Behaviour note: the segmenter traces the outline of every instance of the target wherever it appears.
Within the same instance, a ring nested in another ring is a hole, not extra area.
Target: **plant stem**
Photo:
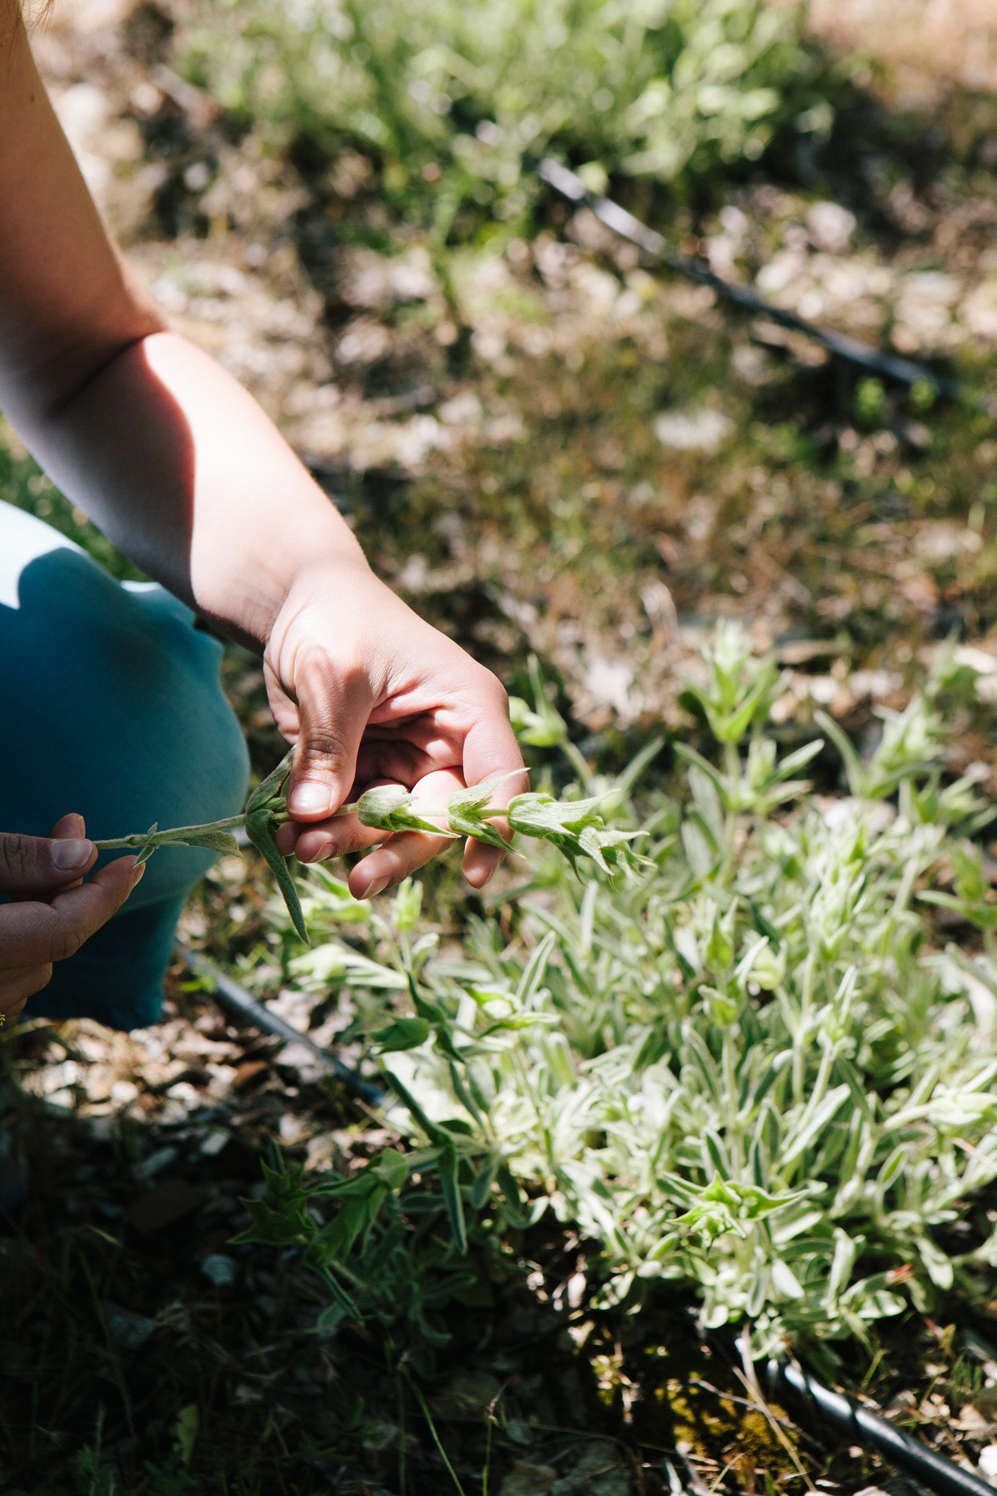
[[[152,839],[158,844],[167,844],[167,839],[182,846],[184,837],[216,831],[221,832],[236,829],[245,825],[245,813],[241,812],[236,815],[206,823],[166,829],[162,831],[135,833],[123,837],[95,840],[94,845],[100,851],[143,847]]]
[[[235,830],[245,826],[247,812],[243,811],[235,815],[210,822],[132,834],[121,837],[96,840],[94,844],[99,851],[142,848],[151,841],[155,845],[183,845],[186,838],[194,838],[204,833]],[[484,819],[497,819],[506,815],[506,808],[487,806],[477,812]],[[329,814],[329,819],[356,813],[358,809],[358,802],[348,802]],[[275,824],[282,824],[294,819],[288,811],[282,814],[274,813],[272,819]],[[445,824],[441,824],[438,834],[458,840],[457,833],[451,832]],[[437,815],[443,818],[446,812],[425,811],[427,818]]]

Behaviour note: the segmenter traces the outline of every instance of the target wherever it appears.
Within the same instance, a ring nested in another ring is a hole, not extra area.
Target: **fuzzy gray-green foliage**
[[[962,1229],[974,1195],[997,1174],[997,1062],[991,1057],[997,1010],[997,964],[987,892],[973,835],[990,814],[968,783],[944,784],[940,771],[942,723],[927,696],[888,721],[873,759],[847,765],[860,794],[816,799],[796,776],[816,747],[781,758],[765,721],[779,682],[770,662],[753,658],[735,629],[720,631],[692,696],[719,739],[715,756],[687,755],[683,794],[653,797],[636,872],[610,880],[594,859],[568,869],[554,847],[537,843],[536,877],[509,903],[504,921],[481,919],[460,954],[442,952],[405,891],[393,920],[372,913],[362,934],[339,932],[349,899],[328,872],[314,874],[305,901],[313,928],[327,935],[290,964],[295,980],[322,991],[349,983],[397,1100],[388,1116],[411,1140],[407,1172],[440,1179],[439,1205],[458,1249],[478,1211],[488,1211],[501,1229],[547,1212],[602,1244],[601,1302],[633,1305],[656,1280],[682,1284],[698,1294],[704,1325],[748,1324],[756,1352],[868,1334],[874,1321],[930,1302],[997,1254],[996,1243]],[[975,956],[934,941],[931,890],[983,930],[983,947]]]

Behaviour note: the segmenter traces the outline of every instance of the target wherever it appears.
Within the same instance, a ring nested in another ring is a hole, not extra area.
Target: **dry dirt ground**
[[[751,464],[724,457],[740,417],[725,398],[724,377],[760,392],[787,360],[799,359],[801,400],[825,400],[835,377],[807,343],[768,326],[733,333],[712,292],[661,279],[587,214],[553,214],[536,239],[468,258],[459,268],[475,376],[454,374],[451,322],[424,249],[416,241],[387,256],[335,233],[377,187],[360,157],[345,156],[321,192],[252,137],[230,140],[215,101],[189,87],[172,67],[185,4],[92,0],[55,11],[39,35],[37,52],[95,194],[131,258],[175,321],[257,393],[320,478],[346,502],[379,562],[417,604],[466,637],[492,663],[521,659],[533,648],[558,672],[572,720],[583,737],[611,751],[615,735],[674,717],[674,679],[693,662],[708,621],[734,602],[787,668],[784,721],[818,704],[861,727],[873,705],[895,704],[953,625],[987,677],[997,684],[990,495],[908,513],[900,473],[920,483],[930,435],[923,420],[899,405],[895,421],[870,430],[840,410],[811,429],[839,466],[799,494],[772,421]],[[9,1211],[0,1227],[0,1487],[43,1496],[184,1491],[429,1494],[455,1488],[408,1381],[363,1332],[328,1338],[315,1330],[322,1294],[277,1250],[232,1245],[270,1146],[314,1168],[371,1147],[363,1108],[293,1050],[232,1022],[177,962],[158,1028],[130,1037],[87,1024],[25,1026],[5,1041]],[[548,1307],[573,1268],[553,1250],[511,1298],[499,1333],[468,1314],[429,1401],[445,1446],[468,1482],[485,1430],[495,1427],[489,1490],[503,1496],[910,1487],[855,1448],[768,1421],[745,1398],[734,1368],[695,1341],[675,1304],[655,1327],[675,1358],[650,1374],[647,1345],[606,1344],[594,1370],[579,1367]],[[980,368],[997,355],[997,195],[875,172],[856,184],[856,201],[803,201],[783,187],[756,182],[710,213],[695,244],[720,274],[750,275],[764,295],[805,315],[874,341],[889,332],[894,348],[954,359],[970,346]],[[814,5],[814,25],[835,44],[878,52],[893,66],[885,93],[894,102],[941,105],[954,81],[985,93],[997,86],[997,20],[985,0]],[[997,1361],[984,1333],[956,1346],[946,1325],[928,1326],[915,1388],[883,1378],[879,1400],[950,1453],[974,1462],[997,1439]],[[212,926],[223,909],[234,966],[253,953],[260,987],[292,1019],[324,1041],[336,1030],[294,992],[268,987],[262,893],[222,864],[185,921],[185,935],[212,949]],[[274,747],[252,662],[236,655],[229,679],[262,768]],[[995,784],[994,756],[979,720],[965,725],[952,764]],[[716,385],[686,402],[667,369],[716,350]],[[622,384],[649,389],[623,426],[612,405]],[[875,190],[889,224],[877,238],[860,201]],[[997,164],[997,127],[981,131],[979,171]],[[706,1385],[700,1402],[686,1406],[674,1392],[682,1376]],[[816,548],[810,507],[823,494],[830,514]],[[976,481],[979,450],[952,483]],[[892,510],[869,495],[889,480]]]

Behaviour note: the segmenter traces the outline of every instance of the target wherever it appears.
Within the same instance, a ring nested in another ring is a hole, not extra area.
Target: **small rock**
[[[847,249],[856,226],[855,216],[847,209],[832,201],[822,201],[813,204],[807,214],[806,224],[810,239],[817,248],[833,253],[842,253]]]
[[[133,1173],[136,1178],[142,1180],[150,1179],[174,1162],[178,1155],[178,1149],[170,1144],[159,1148],[137,1161],[133,1166]]]
[[[207,1156],[212,1157],[221,1152],[226,1146],[230,1139],[230,1135],[227,1131],[220,1129],[214,1129],[207,1134],[200,1143],[200,1152]]]
[[[654,424],[655,435],[662,444],[675,450],[711,453],[716,452],[733,428],[733,422],[721,412],[706,408],[696,410],[674,411],[663,412],[656,417]]]
[[[204,1191],[180,1178],[164,1178],[156,1188],[147,1192],[133,1202],[127,1211],[127,1220],[143,1235],[151,1234],[170,1226],[199,1208],[204,1198]]]
[[[599,1440],[582,1449],[570,1472],[554,1482],[550,1488],[550,1496],[629,1496],[630,1490],[629,1474],[623,1469],[611,1445]]]
[[[986,1478],[991,1480],[997,1477],[997,1444],[992,1444],[983,1448],[980,1452],[978,1463],[980,1473]]]
[[[236,1263],[232,1258],[222,1254],[211,1254],[202,1259],[200,1266],[201,1272],[218,1287],[229,1286],[234,1282],[236,1274]]]
[[[131,1311],[106,1299],[102,1306],[103,1314],[109,1337],[116,1343],[127,1350],[137,1349],[146,1342],[156,1327],[154,1320]]]

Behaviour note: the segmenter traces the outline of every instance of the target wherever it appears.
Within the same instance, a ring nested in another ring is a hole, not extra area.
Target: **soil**
[[[37,34],[37,52],[63,122],[108,222],[174,322],[248,385],[351,519],[375,563],[409,599],[523,690],[529,653],[542,657],[582,750],[610,766],[661,724],[685,723],[676,694],[714,617],[735,611],[784,664],[783,727],[801,740],[818,705],[861,735],[953,638],[984,677],[981,706],[961,719],[951,767],[995,786],[992,710],[997,684],[991,416],[976,409],[920,411],[889,381],[878,414],[863,416],[861,375],[763,318],[736,316],[712,291],[659,271],[586,212],[551,200],[532,234],[454,253],[460,324],[420,237],[395,224],[389,253],[373,164],[348,150],[319,175],[276,154],[176,71],[188,0],[93,0],[54,12]],[[234,1021],[176,960],[162,1025],[128,1037],[87,1024],[26,1024],[3,1037],[9,1153],[0,1183],[3,1407],[0,1483],[8,1493],[333,1492],[391,1496],[465,1488],[513,1496],[704,1491],[914,1489],[862,1449],[801,1421],[745,1383],[734,1348],[699,1336],[689,1303],[665,1300],[624,1336],[592,1314],[581,1345],[563,1305],[590,1245],[534,1236],[488,1306],[468,1309],[423,1380],[368,1330],[322,1330],[323,1290],[292,1251],[235,1243],[267,1157],[318,1169],[360,1161],[379,1141],[365,1106],[297,1051]],[[990,9],[902,3],[901,12],[930,11],[930,51],[858,4],[814,9],[826,35],[902,63],[880,93],[856,94],[851,158],[839,175],[745,180],[703,206],[662,209],[675,244],[789,309],[986,389],[997,360],[997,113]],[[984,1471],[997,1445],[997,1362],[987,1307],[926,1326],[878,1368],[844,1368],[853,1392],[870,1376],[879,1406],[947,1454]],[[265,895],[226,858],[187,913],[182,932],[322,1044],[337,1032],[318,1002],[281,986],[265,926]],[[255,661],[233,650],[227,676],[261,770],[277,755]]]

